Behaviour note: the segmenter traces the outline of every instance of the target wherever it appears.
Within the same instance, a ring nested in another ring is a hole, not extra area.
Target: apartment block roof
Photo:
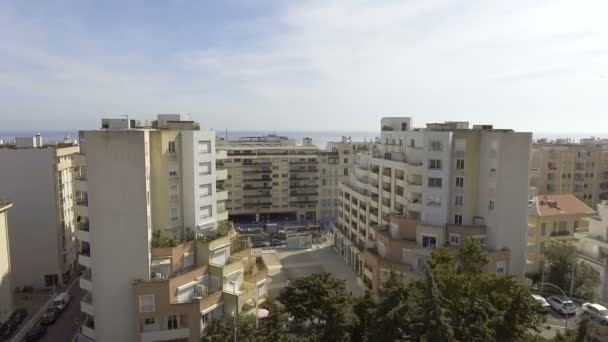
[[[590,216],[595,215],[595,211],[572,194],[568,194],[548,195],[536,196],[534,200],[536,205],[537,211],[539,216],[550,216],[573,215],[588,215]]]

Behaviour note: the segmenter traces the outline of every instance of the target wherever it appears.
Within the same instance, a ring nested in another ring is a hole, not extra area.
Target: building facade
[[[560,195],[543,195],[535,196],[529,204],[527,248],[527,272],[532,273],[538,273],[543,265],[544,256],[543,252],[548,241],[553,240],[569,241],[576,242],[575,232],[577,233],[587,218],[595,216],[595,211],[572,194],[562,194]]]
[[[66,284],[73,275],[77,257],[77,248],[75,214],[75,196],[73,186],[78,180],[79,170],[73,159],[79,151],[79,147],[72,143],[56,145],[46,145],[38,148],[20,148],[4,145],[0,150],[0,187],[5,195],[9,197],[16,207],[11,214],[11,258],[13,262],[13,287],[32,286],[38,288]],[[35,141],[41,139],[40,136],[31,138]]]
[[[534,144],[532,148],[532,163],[531,186],[535,187],[539,195],[549,195],[571,193],[593,209],[602,200],[608,199],[608,160],[606,153],[608,145],[595,143],[569,143],[558,142],[552,143],[544,142]]]
[[[448,122],[441,124],[427,124],[426,128],[413,128],[410,117],[390,117],[382,119],[381,141],[378,152],[361,155],[354,173],[347,182],[340,185],[341,195],[341,206],[338,222],[335,228],[337,249],[362,279],[364,275],[365,249],[374,248],[377,239],[373,227],[388,225],[390,216],[395,215],[415,221],[420,229],[422,246],[431,249],[446,243],[442,236],[449,242],[455,243],[470,235],[478,235],[481,242],[490,251],[509,251],[508,261],[503,270],[523,278],[526,262],[526,230],[531,138],[531,134],[495,129],[490,126],[474,126],[470,129],[467,122]],[[443,233],[448,225],[460,226],[458,230],[446,237]],[[402,259],[408,255],[404,248]]]
[[[8,211],[13,205],[4,198],[0,198],[0,321],[5,322],[13,311],[14,307],[12,276],[9,236],[8,217]]]
[[[225,179],[227,173],[216,171],[215,133],[200,129],[199,124],[180,115],[159,115],[155,121],[141,121],[121,119],[104,119],[100,130],[80,131],[81,154],[77,159],[81,167],[81,178],[86,180],[76,184],[78,233],[81,242],[79,260],[84,270],[79,284],[85,293],[80,305],[86,318],[82,328],[83,335],[98,341],[155,341],[181,339],[192,341],[200,340],[206,310],[219,303],[207,300],[210,290],[218,290],[218,282],[234,281],[233,297],[240,298],[241,291],[252,298],[251,283],[230,279],[239,273],[244,279],[247,248],[239,250],[240,257],[230,255],[233,236],[224,206],[227,195],[217,189],[217,184]],[[205,286],[209,291],[193,294],[198,285]],[[229,273],[222,273],[226,265],[232,265]],[[209,273],[216,274],[219,278],[204,277]],[[254,302],[259,302],[256,291]]]
[[[592,217],[587,219],[588,223],[588,234],[578,235],[577,252],[579,261],[583,261],[597,271],[600,275],[600,282],[594,290],[595,299],[601,302],[608,302],[608,202],[602,202],[597,205],[597,216]]]

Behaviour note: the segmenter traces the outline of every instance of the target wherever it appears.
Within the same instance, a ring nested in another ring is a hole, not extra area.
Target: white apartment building
[[[466,236],[475,236],[491,251],[509,251],[508,264],[500,267],[511,273],[523,278],[526,262],[526,241],[528,190],[530,162],[531,133],[522,133],[504,129],[496,129],[487,125],[469,127],[467,122],[449,122],[437,124],[427,124],[425,128],[413,128],[411,117],[384,117],[381,122],[381,143],[378,153],[362,154],[354,173],[348,181],[340,186],[342,203],[338,223],[335,228],[337,249],[360,276],[364,274],[365,248],[374,248],[376,243],[375,226],[389,224],[389,217],[396,215],[418,222],[421,247],[430,248],[457,243]],[[446,226],[464,226],[448,236],[444,242],[441,236],[445,235]],[[403,252],[404,263],[417,264],[407,259],[410,255],[407,250]],[[476,233],[465,232],[457,233],[463,229]]]
[[[534,144],[532,148],[532,161],[531,186],[535,187],[539,195],[549,195],[571,193],[588,205],[593,208],[603,200],[608,200],[608,144],[593,140],[583,140],[584,143],[562,142],[564,141],[550,142],[543,140]]]
[[[8,217],[8,210],[13,205],[4,198],[0,198],[0,321],[5,322],[13,311],[14,306],[12,278],[11,271],[11,262],[9,236]]]
[[[589,223],[589,230],[587,234],[579,234],[578,237],[577,249],[579,260],[583,261],[599,272],[600,276],[600,283],[594,291],[595,298],[602,302],[608,302],[608,202],[604,202],[597,204],[597,216],[587,219]]]
[[[296,220],[317,220],[318,215],[319,165],[319,150],[310,139],[304,139],[303,145],[297,145],[294,140],[274,135],[269,135],[258,137],[243,137],[237,140],[220,140],[217,147],[222,153],[226,152],[226,159],[222,160],[220,165],[227,170],[227,179],[224,186],[228,193],[228,199],[226,207],[230,214],[231,218],[239,221],[252,222],[287,219]]]
[[[157,281],[187,286],[174,281],[179,271],[193,267],[199,257],[189,244],[189,251],[172,257],[150,246],[154,239],[166,239],[173,242],[172,246],[183,252],[178,242],[208,236],[217,232],[217,224],[227,219],[224,203],[227,193],[216,190],[216,181],[222,181],[226,174],[216,172],[215,132],[200,129],[199,124],[180,115],[161,115],[154,121],[141,121],[121,119],[102,119],[102,130],[80,131],[81,153],[78,159],[87,180],[76,184],[78,222],[81,245],[79,260],[84,269],[79,285],[86,292],[81,303],[82,310],[86,318],[81,330],[84,335],[99,341],[155,341],[174,338],[200,339],[200,329],[178,329],[178,318],[167,323],[165,316],[161,325],[154,309],[154,295],[141,294],[142,300],[152,300],[146,306],[147,317],[141,322],[135,322],[142,308],[134,302],[134,283],[141,284]],[[152,271],[158,268],[164,269],[165,261],[155,260],[154,255],[159,253],[177,266],[162,276],[163,271]],[[167,303],[176,293],[167,291],[166,298],[156,298]],[[226,263],[228,259],[226,255],[219,260]]]
[[[4,195],[8,196],[15,206],[11,213],[11,222],[12,232],[10,236],[11,254],[13,265],[13,287],[32,286],[38,288],[64,284],[73,276],[77,255],[77,249],[74,207],[75,203],[73,185],[77,180],[78,169],[73,160],[75,154],[79,152],[79,147],[72,143],[67,144],[49,145],[32,148],[19,148],[14,145],[4,145],[0,150],[0,188]],[[31,139],[41,141],[42,137],[38,136]]]

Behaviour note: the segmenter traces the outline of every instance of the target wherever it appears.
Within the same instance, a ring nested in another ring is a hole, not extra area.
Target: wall
[[[148,131],[141,130],[109,131],[88,131],[80,133],[81,148],[86,156],[87,185],[89,192],[89,214],[91,245],[91,257],[95,329],[96,341],[134,341],[134,315],[132,283],[135,279],[150,279],[150,259],[151,223],[149,204],[147,199],[149,174]]]
[[[0,321],[4,322],[12,312],[14,304],[13,299],[13,287],[11,281],[11,265],[9,239],[9,229],[7,221],[8,209],[12,206],[0,203]]]
[[[59,230],[54,164],[55,160],[55,149],[0,149],[0,187],[3,196],[9,197],[14,205],[9,222],[12,232],[10,237],[11,247],[11,257],[13,265],[13,286],[22,287],[26,285],[37,287],[45,287],[45,275],[61,275]]]
[[[436,132],[430,131],[425,134],[424,151],[422,187],[422,198],[421,221],[430,225],[440,225],[445,224],[450,221],[447,215],[449,206],[452,202],[450,195],[450,190],[451,184],[455,181],[450,172],[452,151],[451,147],[452,137],[452,132]],[[437,159],[442,160],[442,168],[439,170],[432,170],[428,168],[430,159]],[[428,179],[432,177],[435,178],[442,178],[442,183],[441,188],[428,187]],[[441,206],[429,206],[427,203],[430,195],[440,196],[441,200]],[[431,141],[440,141],[442,144],[442,151],[430,151]]]

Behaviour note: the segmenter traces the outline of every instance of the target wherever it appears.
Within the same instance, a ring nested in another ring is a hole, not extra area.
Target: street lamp
[[[238,298],[237,296],[236,303],[234,309],[233,315],[234,335],[234,342],[237,342],[237,325],[236,318],[238,306]],[[236,281],[231,281],[228,283],[232,286],[233,292],[233,293],[236,297],[236,291],[235,289]]]
[[[540,290],[542,293],[542,287],[546,285],[552,286],[553,287],[559,290],[565,298],[571,301],[571,300],[562,289],[558,286],[554,284],[545,282],[540,284],[542,285],[541,286]],[[568,317],[566,314],[564,318],[565,322],[565,329],[567,333],[568,327]]]

